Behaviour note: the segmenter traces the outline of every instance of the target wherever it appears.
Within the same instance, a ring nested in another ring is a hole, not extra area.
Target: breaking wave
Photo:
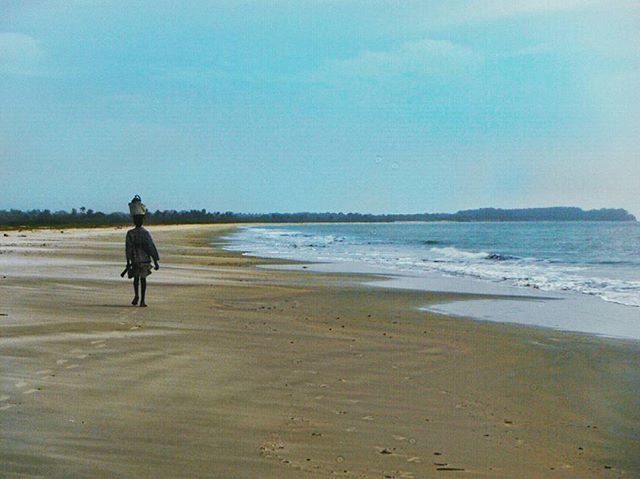
[[[593,261],[563,260],[540,258],[525,254],[519,255],[498,251],[488,251],[481,248],[469,249],[448,245],[442,239],[414,240],[378,231],[374,234],[364,225],[351,226],[348,231],[335,225],[332,232],[327,225],[321,228],[311,225],[297,226],[282,227],[244,227],[232,236],[228,248],[255,256],[282,258],[306,261],[335,262],[359,262],[391,271],[416,273],[425,272],[436,272],[452,276],[468,277],[550,292],[567,291],[600,297],[604,300],[629,306],[640,307],[640,275],[636,274],[640,266],[634,264],[631,275],[620,274],[616,268],[625,261],[599,261],[595,266]]]

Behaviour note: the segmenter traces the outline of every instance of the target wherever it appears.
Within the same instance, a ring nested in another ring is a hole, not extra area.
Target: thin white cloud
[[[53,72],[45,67],[45,54],[38,41],[32,37],[26,34],[11,32],[2,32],[0,35],[0,74],[24,75],[29,76],[51,76]]]
[[[455,44],[447,40],[424,39],[416,42],[407,42],[394,49],[385,51],[366,51],[355,57],[343,60],[332,61],[314,75],[315,80],[372,79],[377,80],[405,78],[424,78],[443,79],[473,65],[479,64],[482,60],[481,56],[467,47]]]

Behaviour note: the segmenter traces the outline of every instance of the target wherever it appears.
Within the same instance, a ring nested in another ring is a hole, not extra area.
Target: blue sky
[[[66,208],[85,206],[105,211],[124,210],[131,195],[139,193],[152,209],[201,208],[252,212],[282,211],[434,212],[487,206],[508,207],[575,205],[587,208],[616,206],[640,214],[640,1],[559,0],[397,1],[224,1],[206,2],[69,0],[59,1],[0,1],[0,208]]]

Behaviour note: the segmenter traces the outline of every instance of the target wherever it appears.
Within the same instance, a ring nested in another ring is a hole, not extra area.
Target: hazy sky
[[[129,199],[138,192],[151,209],[201,208],[251,212],[288,211],[434,212],[486,206],[509,207],[573,205],[589,208],[616,206],[640,213],[640,1],[541,0],[251,1],[200,1],[0,0],[0,208],[66,208],[84,206],[105,211],[126,210]]]

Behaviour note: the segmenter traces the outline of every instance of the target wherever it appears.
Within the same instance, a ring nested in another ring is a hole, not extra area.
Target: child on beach
[[[128,278],[133,278],[134,294],[132,305],[137,305],[140,301],[140,307],[146,307],[145,299],[146,287],[146,277],[152,273],[151,260],[153,260],[155,270],[159,270],[159,256],[152,238],[149,232],[142,226],[146,212],[146,208],[141,202],[140,198],[137,194],[129,205],[135,227],[127,232],[126,239],[126,258],[127,262],[126,271],[128,274]]]

